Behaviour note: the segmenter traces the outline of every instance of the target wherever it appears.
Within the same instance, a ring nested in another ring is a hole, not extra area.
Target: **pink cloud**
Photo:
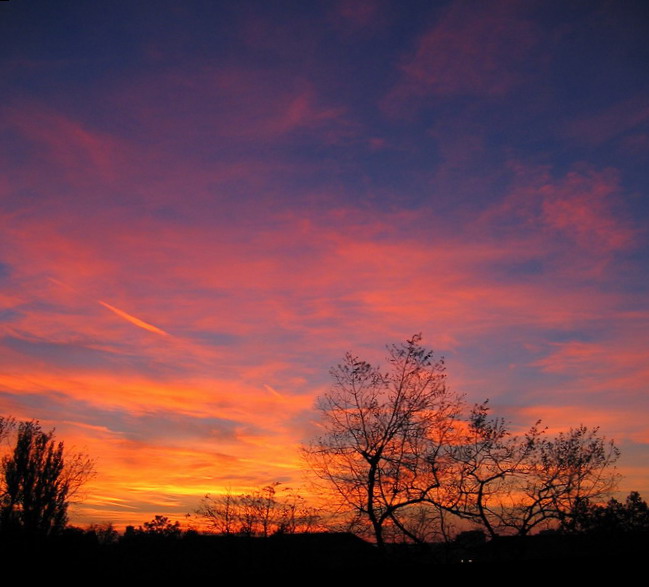
[[[370,34],[382,29],[389,21],[389,8],[387,4],[384,0],[359,0],[355,2],[347,2],[343,0],[339,0],[334,4],[332,19],[336,27],[343,32],[350,35],[359,36]]]
[[[35,147],[39,158],[50,161],[67,180],[75,181],[81,171],[81,177],[90,173],[104,181],[114,180],[116,176],[116,168],[121,159],[121,153],[124,146],[113,137],[98,132],[85,126],[72,118],[67,117],[44,105],[33,102],[32,103],[10,106],[5,109],[4,124],[15,129]]]
[[[649,97],[645,94],[639,93],[614,104],[599,112],[586,117],[582,117],[564,123],[562,134],[567,137],[588,143],[598,145],[610,140],[622,138],[629,146],[634,143],[637,147],[636,152],[647,152],[646,140],[641,137],[646,137],[649,120]]]
[[[612,322],[623,326],[610,326],[613,331],[606,342],[592,342],[574,341],[552,343],[544,357],[534,363],[544,371],[557,374],[570,375],[573,381],[573,395],[578,391],[583,394],[609,394],[613,392],[623,393],[628,397],[642,397],[646,390],[646,382],[649,375],[649,367],[646,361],[648,354],[644,338],[643,326],[638,326],[631,317],[620,312],[609,316]]]
[[[402,64],[403,80],[393,91],[387,101],[387,105],[394,105],[407,98],[428,95],[447,96],[461,94],[476,94],[490,96],[501,96],[516,86],[524,75],[523,66],[528,67],[527,62],[529,51],[537,42],[537,34],[533,24],[524,17],[524,7],[519,3],[506,0],[484,4],[456,0],[448,6],[434,25],[420,40],[413,55]]]
[[[559,185],[547,185],[542,187],[542,222],[552,229],[572,236],[579,245],[585,248],[590,247],[601,250],[613,251],[627,248],[633,238],[633,231],[622,223],[611,214],[611,197],[615,195],[618,189],[615,173],[593,173],[587,170],[585,174],[577,172],[570,172]]]
[[[253,239],[242,240],[239,229],[222,225],[216,234],[210,226],[181,227],[145,220],[122,219],[119,215],[104,215],[101,228],[67,230],[66,221],[31,222],[13,234],[15,256],[9,260],[18,266],[29,258],[31,274],[45,273],[84,292],[84,299],[53,284],[48,294],[65,303],[80,303],[95,320],[100,312],[89,307],[97,299],[110,299],[117,308],[148,309],[142,319],[170,332],[177,320],[187,328],[219,328],[231,332],[247,332],[260,326],[259,318],[269,312],[287,327],[305,332],[316,323],[322,328],[348,319],[364,321],[372,316],[409,323],[416,321],[418,309],[427,308],[450,326],[460,314],[464,325],[473,314],[482,324],[487,307],[510,313],[510,319],[517,317],[517,307],[524,316],[545,307],[546,319],[555,314],[560,323],[579,302],[580,292],[556,291],[551,298],[530,304],[536,288],[524,284],[498,283],[499,276],[490,276],[490,265],[536,258],[552,263],[558,251],[567,256],[560,265],[549,264],[545,271],[570,272],[584,262],[584,250],[595,261],[631,244],[633,232],[613,215],[607,199],[615,188],[614,180],[607,176],[571,174],[554,183],[544,175],[532,186],[517,187],[507,202],[481,219],[475,239],[452,238],[441,222],[430,219],[425,232],[405,236],[401,226],[406,226],[415,219],[374,216],[370,221],[361,214],[321,214],[309,220],[302,214],[273,216],[270,228],[259,226]],[[191,284],[191,289],[229,293],[209,300],[211,311],[203,308],[208,299],[186,290],[187,299],[170,305],[150,290],[138,301],[129,300],[127,275],[137,275],[137,283],[155,285],[157,292],[176,291],[178,284]],[[106,314],[100,322],[110,331],[131,328]],[[520,224],[499,229],[500,219],[519,216]],[[566,236],[565,245],[555,240],[556,232]],[[26,237],[31,234],[42,234],[42,242]],[[578,256],[573,250],[574,241],[582,248]],[[438,237],[432,238],[429,229],[435,225]],[[45,322],[39,320],[37,332],[42,333]],[[340,304],[341,300],[350,306],[350,315]],[[151,246],[152,234],[159,245]]]
[[[293,132],[301,130],[313,132],[336,124],[343,112],[340,108],[322,103],[307,79],[291,76],[283,80],[281,71],[252,70],[234,67],[199,67],[190,72],[177,70],[149,76],[114,91],[109,98],[118,108],[127,110],[136,118],[141,129],[146,132],[147,141],[154,139],[162,148],[171,141],[176,145],[185,142],[188,146],[198,141],[221,139],[243,141],[253,140],[266,142],[280,140]]]
[[[571,261],[565,265],[573,271],[596,273],[603,271],[616,252],[630,249],[635,244],[638,234],[637,230],[618,207],[618,197],[620,189],[617,172],[613,169],[599,170],[583,165],[577,165],[562,177],[556,178],[546,169],[514,164],[515,179],[509,195],[499,204],[486,211],[482,219],[485,226],[499,229],[499,234],[522,239],[538,247],[539,257],[548,257],[561,251],[564,257],[571,256]]]

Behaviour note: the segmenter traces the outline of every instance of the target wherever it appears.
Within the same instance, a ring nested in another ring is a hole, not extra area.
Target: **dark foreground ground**
[[[641,578],[645,578],[649,552],[649,536],[595,537],[538,536],[522,540],[506,539],[471,545],[431,545],[425,548],[400,545],[392,546],[388,555],[381,555],[374,546],[348,534],[323,534],[276,536],[269,539],[188,535],[172,539],[153,536],[101,545],[86,534],[66,536],[55,541],[38,541],[23,539],[3,540],[0,554],[5,578],[15,575],[14,584],[62,580],[69,584],[117,582],[152,584],[237,584],[242,580],[276,579],[291,583],[319,583],[332,584],[353,582],[382,585],[395,578],[401,586],[408,581],[437,584],[442,580],[465,581],[491,579],[508,585],[526,581],[567,585],[613,573],[616,583],[639,573]]]

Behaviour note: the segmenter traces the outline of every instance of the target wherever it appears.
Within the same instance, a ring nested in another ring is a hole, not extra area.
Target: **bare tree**
[[[220,495],[205,495],[196,511],[217,533],[267,537],[273,534],[282,533],[288,534],[312,531],[318,527],[320,516],[316,509],[307,505],[306,500],[289,487],[278,490],[280,483],[276,482],[250,493],[234,494],[230,491]]]
[[[333,386],[318,402],[323,434],[302,450],[309,467],[337,494],[341,507],[368,523],[379,548],[384,548],[386,527],[396,530],[413,539],[418,539],[409,529],[407,510],[413,506],[429,504],[435,489],[441,486],[447,467],[452,465],[448,452],[456,433],[455,424],[461,408],[460,398],[450,392],[446,385],[444,362],[434,359],[433,353],[421,345],[421,335],[416,335],[402,344],[389,347],[387,372],[348,353],[343,362],[332,370]]]
[[[451,497],[445,504],[449,510],[480,523],[491,537],[501,533],[514,532],[522,536],[541,526],[557,523],[567,529],[573,524],[573,513],[579,501],[597,499],[606,495],[614,488],[617,478],[614,465],[620,453],[613,443],[601,436],[598,429],[581,426],[549,438],[538,422],[522,435],[512,435],[501,418],[489,418],[486,403],[475,407],[470,415],[465,439],[454,448],[453,455],[457,465],[454,486],[448,493]]]
[[[195,513],[208,522],[215,533],[229,535],[238,533],[238,496],[233,495],[229,489],[225,494],[217,495],[205,495]]]
[[[279,534],[294,534],[300,532],[314,532],[323,527],[321,512],[316,508],[309,505],[304,497],[296,490],[287,487],[283,489],[281,494],[276,498],[277,502],[275,521],[274,533]]]
[[[614,487],[617,477],[614,465],[620,453],[613,442],[601,436],[598,429],[579,426],[551,438],[538,422],[523,434],[512,434],[503,419],[490,417],[486,402],[475,406],[468,416],[463,416],[463,400],[447,390],[443,363],[421,345],[420,334],[402,344],[390,347],[386,372],[348,353],[343,362],[332,370],[333,386],[319,401],[321,435],[302,449],[309,467],[338,500],[338,511],[348,512],[350,529],[369,528],[379,547],[400,536],[413,541],[429,540],[431,536],[447,536],[454,516],[479,523],[491,537],[504,533],[526,534],[551,524],[569,528],[573,521],[573,510],[581,500],[602,498]]]
[[[589,428],[583,425],[558,434],[553,438],[539,436],[534,443],[533,449],[530,453],[521,485],[522,492],[525,497],[520,506],[512,509],[513,518],[509,523],[521,534],[526,534],[534,528],[548,520],[557,520],[563,528],[570,529],[574,523],[573,513],[577,504],[583,500],[598,500],[609,494],[615,487],[618,477],[614,466],[620,454],[614,443],[601,436],[598,428]]]
[[[501,531],[505,516],[509,516],[516,500],[521,497],[520,488],[516,486],[525,475],[524,470],[539,435],[538,423],[523,437],[511,435],[503,419],[489,417],[487,402],[475,405],[469,415],[465,431],[451,452],[455,466],[449,482],[436,496],[436,501],[447,511],[481,524],[489,535],[494,537]]]

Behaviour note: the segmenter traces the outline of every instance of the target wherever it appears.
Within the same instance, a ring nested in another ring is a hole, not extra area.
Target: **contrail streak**
[[[122,318],[139,327],[154,333],[165,336],[170,336],[168,333],[161,329],[129,314],[105,302],[98,300],[99,303]]]
[[[274,396],[278,399],[283,401],[285,400],[284,396],[274,389],[274,388],[267,384],[264,384],[264,388],[268,391]]]

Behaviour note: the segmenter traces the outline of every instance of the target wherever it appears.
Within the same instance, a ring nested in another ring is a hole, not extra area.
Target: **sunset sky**
[[[422,332],[425,344],[446,358],[449,386],[473,403],[489,397],[492,409],[520,431],[541,417],[551,431],[581,424],[597,426],[622,449],[620,494],[636,490],[649,499],[649,7],[646,0],[394,0],[86,1],[11,0],[0,4],[0,414],[39,421],[67,443],[96,457],[97,474],[73,520],[140,524],[158,514],[181,518],[207,493],[247,490],[277,481],[296,488],[304,481],[298,446],[317,431],[314,399],[330,385],[329,369],[349,350],[375,363],[383,360],[386,346]]]

